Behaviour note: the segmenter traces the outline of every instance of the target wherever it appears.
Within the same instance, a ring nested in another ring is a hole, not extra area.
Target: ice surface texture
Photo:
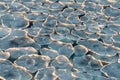
[[[0,80],[120,80],[119,74],[120,58],[120,0],[0,0]]]

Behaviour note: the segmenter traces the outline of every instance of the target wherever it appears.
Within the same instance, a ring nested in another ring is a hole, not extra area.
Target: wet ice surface
[[[120,80],[120,74],[119,70],[120,66],[120,8],[120,0],[0,0],[0,80]]]

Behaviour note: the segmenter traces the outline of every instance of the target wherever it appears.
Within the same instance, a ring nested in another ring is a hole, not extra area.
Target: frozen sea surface
[[[0,80],[120,80],[120,40],[120,0],[0,0]]]

